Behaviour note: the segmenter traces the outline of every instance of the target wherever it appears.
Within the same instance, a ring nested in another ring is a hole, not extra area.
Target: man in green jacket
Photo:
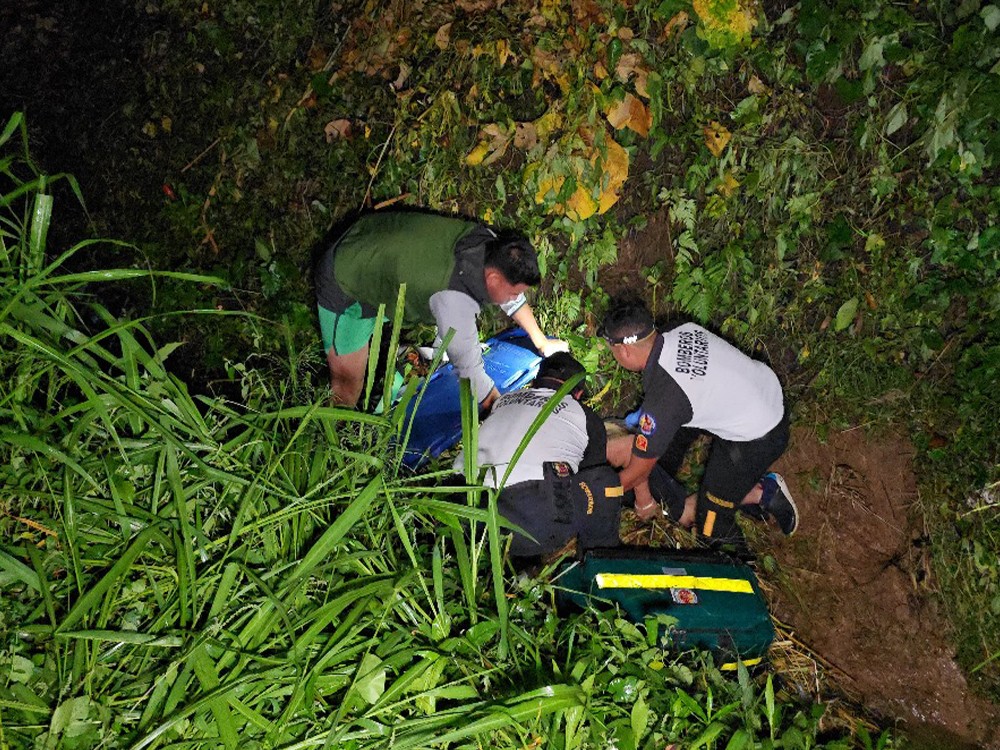
[[[320,325],[330,373],[333,402],[354,407],[362,391],[369,346],[376,324],[378,306],[385,303],[387,316],[394,315],[400,284],[406,284],[403,319],[406,324],[436,323],[440,342],[451,332],[446,354],[461,377],[470,379],[474,395],[484,409],[489,409],[498,393],[483,364],[476,319],[483,304],[496,304],[524,329],[542,356],[567,350],[566,342],[548,339],[539,327],[523,293],[540,282],[536,251],[526,239],[513,233],[498,233],[478,222],[413,211],[389,210],[364,215],[352,224],[325,253],[315,271]]]

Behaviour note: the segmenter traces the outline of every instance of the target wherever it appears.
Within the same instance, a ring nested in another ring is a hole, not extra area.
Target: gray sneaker
[[[763,492],[760,505],[765,512],[776,520],[783,533],[787,536],[794,534],[799,522],[799,513],[785,481],[780,474],[772,472],[765,475],[761,481]]]

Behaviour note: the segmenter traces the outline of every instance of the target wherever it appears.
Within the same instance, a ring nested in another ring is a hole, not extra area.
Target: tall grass
[[[689,747],[751,747],[781,737],[787,746],[814,747],[818,724],[815,714],[777,700],[770,679],[755,683],[743,670],[735,683],[698,658],[672,656],[655,623],[639,628],[610,613],[556,616],[552,584],[531,580],[505,581],[495,501],[481,509],[471,485],[468,503],[445,498],[430,478],[401,475],[396,444],[406,429],[399,408],[382,417],[315,404],[287,405],[247,370],[243,404],[193,396],[165,365],[174,345],[158,345],[141,321],[120,321],[99,304],[100,286],[138,277],[132,269],[68,272],[65,263],[91,240],[59,252],[45,245],[54,207],[48,178],[37,172],[15,136],[26,142],[23,119],[15,116],[2,132],[0,171],[0,591],[0,748],[306,748],[655,747],[679,740]],[[467,433],[474,441],[475,404],[465,397]],[[204,285],[211,278],[172,274]],[[396,320],[389,344],[395,347],[401,321]]]

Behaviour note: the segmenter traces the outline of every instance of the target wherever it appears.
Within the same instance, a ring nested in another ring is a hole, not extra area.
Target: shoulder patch
[[[655,420],[648,412],[644,412],[640,417],[638,426],[642,434],[648,436],[655,432],[656,428],[656,424]]]
[[[635,449],[644,452],[648,451],[648,440],[646,436],[642,435],[637,435],[635,441]]]

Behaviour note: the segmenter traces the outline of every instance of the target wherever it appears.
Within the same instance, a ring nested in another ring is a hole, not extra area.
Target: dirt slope
[[[835,433],[824,444],[808,429],[795,429],[790,449],[776,466],[790,482],[803,518],[797,535],[786,539],[776,532],[770,536],[779,568],[772,604],[773,614],[793,629],[794,636],[835,667],[842,688],[879,714],[901,720],[916,746],[928,748],[1000,747],[1000,709],[971,694],[948,643],[947,628],[922,546],[923,536],[915,506],[917,491],[912,464],[913,454],[906,439],[892,438],[872,442],[859,429]]]

